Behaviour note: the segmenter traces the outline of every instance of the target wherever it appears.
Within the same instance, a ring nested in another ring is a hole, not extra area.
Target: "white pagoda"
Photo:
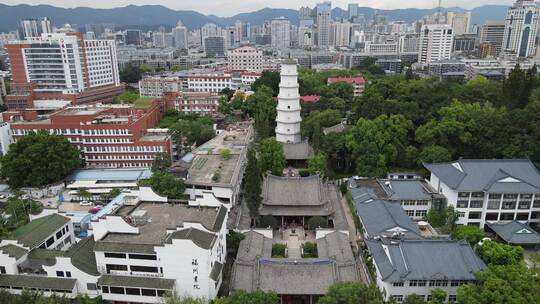
[[[277,142],[294,144],[302,142],[301,131],[301,111],[299,90],[297,66],[296,62],[290,58],[282,62],[281,69],[280,89],[278,97],[277,114],[276,120],[277,124],[275,131]]]

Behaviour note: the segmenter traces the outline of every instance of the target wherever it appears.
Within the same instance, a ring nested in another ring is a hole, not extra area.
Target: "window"
[[[467,198],[468,200],[469,196],[469,192],[459,192],[458,195],[459,198]]]
[[[6,274],[6,268],[4,266],[0,266],[0,274]]]
[[[136,272],[149,272],[158,273],[158,269],[157,267],[143,266],[138,266],[132,265],[131,267],[130,265],[130,270]]]
[[[516,216],[516,220],[527,221],[529,218],[529,213],[517,213]]]
[[[129,254],[129,258],[132,259],[152,260],[157,260],[157,256],[156,255],[152,255],[134,254]]]
[[[487,221],[497,221],[498,219],[498,213],[487,213],[485,219]]]
[[[97,284],[93,283],[87,283],[87,289],[90,290],[97,290]]]
[[[65,272],[66,276],[67,277],[69,277],[67,278],[71,277],[71,272],[67,271]]]
[[[126,256],[126,254],[120,253],[115,253],[105,252],[104,255],[105,257],[110,258],[125,258]]]
[[[141,294],[144,296],[151,296],[155,297],[156,295],[156,290],[152,289],[141,289]]]
[[[115,294],[125,294],[125,291],[123,287],[112,287],[111,285],[110,289],[110,293]]]
[[[101,287],[102,293],[109,293],[109,287],[107,286],[103,286]]]
[[[165,295],[166,291],[164,290],[157,290],[157,296],[159,297],[163,297]]]
[[[47,247],[51,246],[54,242],[54,237],[50,237],[46,242],[46,247]]]
[[[518,205],[518,209],[530,209],[531,205],[531,202],[529,201],[520,201]]]
[[[427,210],[417,210],[415,214],[417,218],[418,217],[423,217],[427,215]]]
[[[127,265],[110,264],[106,264],[106,269],[107,273],[110,273],[111,270],[116,271],[128,271],[128,269]]]
[[[406,210],[406,214],[411,217],[414,216],[415,212],[414,210]]]
[[[129,295],[140,295],[141,293],[140,289],[138,288],[125,288],[125,293]]]
[[[503,209],[515,209],[516,205],[516,202],[514,201],[503,201],[502,208]]]
[[[468,206],[468,201],[466,200],[458,200],[457,203],[457,208],[467,208]]]
[[[470,212],[469,215],[469,219],[481,219],[481,217],[482,213],[480,212]]]
[[[403,295],[393,295],[392,298],[397,302],[402,302],[403,300]]]
[[[56,276],[59,277],[64,277],[64,272],[62,271],[56,271]]]
[[[499,209],[500,205],[500,201],[499,200],[493,201],[489,200],[491,201],[488,201],[488,205],[487,209]]]
[[[449,302],[453,303],[457,301],[457,296],[455,295],[449,295],[448,300]]]
[[[404,286],[404,282],[394,282],[393,285],[395,287],[402,287]]]
[[[470,204],[470,208],[482,208],[483,206],[483,201],[481,200],[471,200]]]
[[[426,286],[426,280],[412,280],[409,282],[409,286],[413,287],[418,286]]]
[[[506,220],[514,220],[514,213],[501,213],[500,218],[501,221]]]

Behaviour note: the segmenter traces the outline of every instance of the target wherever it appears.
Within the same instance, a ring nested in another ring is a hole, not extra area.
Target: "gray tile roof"
[[[96,259],[94,251],[95,242],[93,236],[88,236],[72,246],[67,252],[66,255],[70,257],[73,265],[80,270],[88,274],[96,276],[98,275]]]
[[[333,133],[340,133],[345,130],[347,126],[346,123],[347,122],[341,122],[338,124],[330,127],[324,128],[323,129],[323,134],[326,135]]]
[[[506,223],[487,223],[487,226],[494,232],[502,239],[506,242],[510,244],[523,245],[535,245],[540,244],[540,234],[533,229],[527,225],[517,221],[514,221]]]
[[[357,265],[350,247],[348,235],[338,232],[333,232],[318,240],[317,243],[319,258],[301,259],[271,258],[272,240],[254,231],[249,231],[241,242],[233,269],[231,285],[233,289],[241,289],[249,291],[260,289],[266,291],[273,291],[279,294],[290,294],[321,295],[325,294],[330,286],[337,282],[344,281],[355,281],[359,280]]]
[[[540,191],[540,174],[530,160],[522,159],[503,159],[499,160],[484,159],[478,160],[466,159],[462,159],[454,162],[433,164],[423,164],[426,168],[448,186],[458,191],[484,191],[494,193],[532,193]]]
[[[171,243],[173,239],[179,239],[190,240],[199,247],[203,249],[211,249],[214,243],[217,238],[215,234],[210,233],[194,228],[189,228],[181,230],[172,232],[169,236],[166,242]]]
[[[75,287],[76,279],[64,278],[55,278],[42,276],[24,275],[8,275],[4,274],[0,276],[0,286],[6,286],[26,288],[50,289],[65,290],[71,291]]]
[[[17,259],[21,258],[23,256],[28,253],[28,250],[19,246],[12,244],[8,244],[1,247],[0,246],[0,251],[3,253],[8,254],[8,256]]]
[[[306,140],[302,142],[300,143],[282,143],[284,155],[287,160],[306,160],[311,158],[315,155],[313,149]]]
[[[67,217],[55,213],[34,220],[23,226],[13,231],[13,236],[26,247],[31,249],[37,247],[47,240],[50,236],[70,221]]]
[[[223,268],[224,265],[222,263],[216,262],[215,262],[209,275],[209,276],[211,280],[218,282],[221,275]]]
[[[264,205],[283,206],[318,206],[326,204],[329,200],[328,190],[325,186],[322,179],[319,175],[304,177],[284,177],[271,175],[267,175],[264,179],[262,193]]]
[[[383,281],[390,282],[397,282],[409,280],[475,280],[474,273],[483,270],[486,266],[475,254],[469,244],[465,241],[441,240],[397,240],[383,239],[381,240],[366,240],[369,251],[373,258],[375,263],[381,274]]]
[[[168,279],[149,277],[123,276],[107,275],[102,275],[97,282],[101,286],[107,286],[130,287],[149,288],[165,290],[172,290],[176,281],[172,279]]]
[[[401,232],[405,238],[421,238],[421,233],[416,225],[405,212],[399,202],[391,202],[386,200],[382,200],[371,194],[368,189],[362,188],[355,188],[350,189],[356,208],[358,214],[369,237],[382,236],[389,236],[397,232]]]
[[[28,261],[31,266],[38,268],[44,265],[47,266],[51,266],[56,264],[56,257],[62,257],[65,255],[65,251],[56,250],[52,250],[40,248],[36,248],[29,252],[28,257]]]
[[[400,180],[384,179],[379,181],[383,188],[388,194],[388,200],[427,200],[431,199],[430,191],[427,187],[423,181],[417,180]]]
[[[154,247],[156,245],[150,244],[141,244],[113,242],[109,242],[97,241],[94,247],[94,251],[109,252],[132,253],[155,254]]]

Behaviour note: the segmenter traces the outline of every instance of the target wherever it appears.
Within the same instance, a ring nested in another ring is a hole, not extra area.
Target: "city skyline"
[[[233,16],[239,13],[248,13],[267,7],[274,8],[297,9],[303,6],[313,6],[322,1],[318,0],[301,1],[297,0],[290,1],[280,0],[272,1],[271,6],[267,1],[259,0],[255,0],[247,2],[236,0],[221,0],[218,8],[215,3],[208,0],[203,0],[194,2],[180,3],[174,1],[168,0],[149,1],[145,0],[123,0],[111,2],[98,0],[89,5],[87,1],[47,0],[33,0],[29,1],[11,0],[2,0],[0,4],[13,5],[23,4],[32,5],[49,5],[66,8],[86,7],[97,8],[116,8],[131,5],[162,5],[168,8],[176,10],[193,10],[204,14],[225,17]],[[359,1],[337,0],[332,1],[332,7],[339,7],[346,10],[349,3],[357,3],[362,7],[367,7],[379,9],[404,9],[411,8],[426,9],[435,8],[438,2],[431,0],[418,0],[413,3],[394,0],[367,0]],[[484,5],[510,5],[509,1],[501,0],[455,0],[455,1],[442,1],[442,7],[460,7],[466,9],[470,9]]]

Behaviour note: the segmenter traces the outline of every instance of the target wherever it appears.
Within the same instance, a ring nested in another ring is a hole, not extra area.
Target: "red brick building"
[[[2,113],[4,120],[10,121],[14,140],[32,131],[47,130],[51,133],[62,135],[81,151],[81,158],[85,160],[87,167],[150,167],[156,154],[161,153],[172,155],[171,137],[165,132],[148,130],[157,125],[166,110],[166,104],[158,100],[154,100],[143,107],[136,107],[129,105],[108,105],[100,104],[71,106],[46,116],[38,116],[36,111],[10,111]]]

